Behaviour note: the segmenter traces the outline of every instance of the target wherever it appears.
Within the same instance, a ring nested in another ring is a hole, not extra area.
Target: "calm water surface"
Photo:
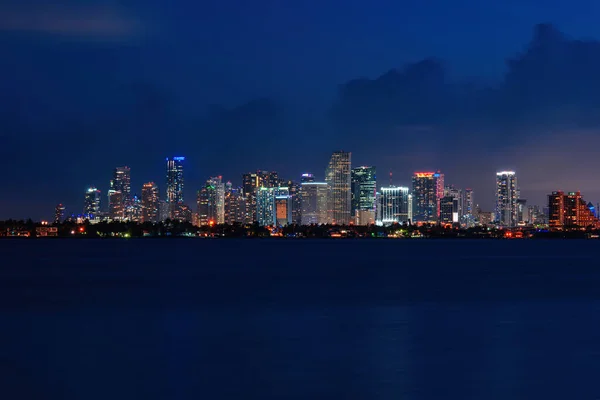
[[[254,240],[4,241],[0,242],[0,398],[5,399],[409,399],[599,399],[600,391],[600,268],[598,261],[599,241],[301,241]]]

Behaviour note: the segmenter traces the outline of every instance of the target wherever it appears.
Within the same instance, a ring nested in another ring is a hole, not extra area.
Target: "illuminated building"
[[[277,226],[285,226],[292,223],[292,197],[290,194],[289,187],[282,187],[274,189],[275,215],[275,221]]]
[[[125,207],[123,199],[123,194],[119,191],[112,189],[108,191],[109,215],[110,219],[115,220],[123,220],[125,215]]]
[[[141,222],[142,220],[143,209],[141,201],[138,196],[134,195],[125,207],[124,215],[124,219],[128,221]]]
[[[440,212],[440,201],[444,194],[444,175],[439,172],[416,172],[413,176],[412,180],[413,198],[413,206],[414,220],[417,222],[434,222],[439,220]]]
[[[242,183],[243,192],[246,198],[246,211],[247,215],[246,222],[251,223],[257,220],[256,208],[257,206],[256,201],[257,190],[262,187],[271,188],[280,186],[280,181],[277,172],[271,172],[258,170],[258,172],[243,174],[242,179],[243,185]]]
[[[245,223],[245,201],[242,190],[241,188],[232,188],[231,182],[227,182],[225,191],[224,210],[224,219],[226,224]]]
[[[142,205],[142,222],[151,222],[155,223],[159,221],[159,203],[160,199],[158,186],[153,182],[149,182],[142,185],[142,197],[141,201]]]
[[[301,223],[302,225],[321,224],[326,224],[328,221],[328,184],[324,182],[313,182],[306,182],[301,184],[301,204],[302,210]]]
[[[275,188],[260,187],[256,192],[256,209],[257,221],[260,226],[271,226],[276,224],[275,195]]]
[[[380,190],[380,199],[381,223],[384,225],[389,225],[395,223],[403,223],[411,220],[410,212],[410,205],[409,188],[405,187],[399,187],[391,186],[389,187],[382,187]]]
[[[289,180],[286,184],[289,193],[290,199],[290,204],[291,218],[289,222],[291,224],[301,224],[301,216],[302,212],[301,203],[301,185],[296,182]]]
[[[55,212],[54,221],[55,223],[59,223],[63,221],[65,216],[65,206],[62,204],[58,204],[55,208]]]
[[[463,211],[464,215],[473,215],[475,214],[474,201],[474,194],[472,189],[468,188],[464,190],[464,206]]]
[[[359,211],[367,211],[373,213],[373,220],[375,216],[374,216],[376,205],[375,199],[376,197],[376,168],[363,166],[352,169],[351,174],[351,213],[353,217],[357,216]],[[365,218],[363,212],[363,222]],[[366,224],[361,223],[362,226]]]
[[[175,157],[171,158],[166,158],[166,201],[169,206],[169,217],[174,219],[174,215],[178,209],[178,207],[184,203],[184,171],[183,164],[185,160],[185,157]]]
[[[100,212],[100,207],[101,191],[94,187],[91,187],[86,190],[84,201],[84,208],[83,212],[84,216],[90,219],[94,219]]]
[[[225,221],[225,189],[220,176],[218,177],[212,177],[207,180],[205,186],[198,192],[197,203],[198,221],[201,226],[216,224],[223,224]]]
[[[448,195],[442,198],[440,202],[440,222],[444,224],[451,224],[459,222],[460,206],[460,201],[459,197]]]
[[[549,226],[554,229],[582,229],[590,226],[599,227],[598,219],[594,216],[593,211],[589,208],[587,204],[583,199],[580,192],[571,192],[565,193],[561,191],[556,191],[548,196],[549,222]]]
[[[315,180],[314,175],[310,173],[305,173],[301,175],[301,183],[305,183],[314,182]]]
[[[329,187],[328,214],[329,221],[333,224],[344,225],[349,225],[351,218],[351,153],[340,151],[332,153],[325,175],[325,180]]]
[[[500,224],[507,227],[513,227],[517,225],[518,221],[518,209],[517,205],[518,195],[517,177],[514,171],[503,171],[501,172],[497,172],[496,177],[496,218],[499,223]]]
[[[528,216],[528,211],[526,203],[527,203],[526,199],[522,199],[518,198],[517,201],[517,224],[522,225],[527,223],[529,219]]]
[[[491,225],[495,218],[495,216],[493,212],[479,212],[478,215],[479,220],[479,224],[482,226],[486,226]]]
[[[193,213],[191,209],[185,204],[179,204],[175,210],[173,217],[173,219],[178,221],[185,222],[191,222],[193,219]]]

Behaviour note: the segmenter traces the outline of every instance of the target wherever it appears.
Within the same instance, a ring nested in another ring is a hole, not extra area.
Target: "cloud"
[[[42,3],[30,2],[30,4],[17,4],[0,6],[0,31],[45,34],[71,37],[119,39],[137,35],[142,27],[140,21],[127,15],[123,10],[113,7],[90,5],[82,6],[76,3],[69,5],[50,5]]]

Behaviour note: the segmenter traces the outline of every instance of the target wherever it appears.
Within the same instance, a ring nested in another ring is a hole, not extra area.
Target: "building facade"
[[[101,191],[94,187],[89,187],[85,193],[83,214],[85,218],[92,219],[96,218],[100,214],[101,198]]]
[[[518,209],[517,205],[518,195],[517,177],[515,171],[504,171],[496,173],[496,209],[495,215],[497,222],[501,225],[508,227],[513,227],[517,225],[518,221]]]
[[[173,157],[166,159],[166,201],[169,206],[169,218],[175,219],[175,215],[178,211],[179,207],[184,204],[184,167],[185,157]]]
[[[376,207],[376,167],[371,167],[363,166],[361,167],[353,168],[351,172],[351,216],[357,218],[359,211],[364,211],[373,213],[373,220]],[[364,222],[366,214],[362,212]],[[359,224],[364,225],[363,222]]]
[[[441,199],[444,195],[444,174],[437,172],[417,172],[413,175],[412,182],[413,207],[414,219],[415,222],[435,222],[439,220],[440,214],[440,205]]]
[[[260,226],[271,226],[276,224],[275,192],[275,188],[260,187],[256,192],[256,209],[257,221]]]
[[[229,181],[225,186],[224,213],[224,219],[226,224],[245,223],[246,219],[246,204],[242,189],[240,188],[233,188]]]
[[[301,183],[301,189],[302,225],[325,224],[328,222],[328,194],[329,188],[327,183],[323,182],[316,182],[313,181],[309,182]]]
[[[380,188],[380,198],[379,202],[380,206],[381,222],[384,225],[389,225],[395,223],[402,223],[412,221],[412,214],[411,199],[409,188],[403,187],[390,186]]]
[[[550,229],[581,229],[589,227],[598,227],[599,223],[593,211],[583,199],[580,192],[571,192],[565,193],[561,191],[556,191],[548,196],[548,204],[549,214],[548,216]]]
[[[220,176],[209,178],[202,189],[198,191],[197,204],[198,222],[200,226],[212,225],[225,223],[225,187]]]
[[[257,217],[257,192],[261,187],[270,188],[280,187],[281,181],[276,171],[265,171],[259,170],[255,172],[243,174],[242,179],[242,187],[244,195],[246,198],[246,222],[251,223],[258,220]]]
[[[154,223],[159,222],[159,203],[160,199],[158,186],[153,182],[143,183],[142,190],[141,198],[142,208],[142,222],[150,222]]]
[[[325,174],[325,180],[329,187],[328,214],[329,223],[341,225],[348,225],[351,220],[351,153],[340,151],[332,154],[327,168]]]

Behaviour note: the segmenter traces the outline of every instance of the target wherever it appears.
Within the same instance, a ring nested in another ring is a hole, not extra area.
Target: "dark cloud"
[[[101,3],[62,2],[61,4],[54,4],[44,1],[28,1],[18,2],[10,1],[0,7],[0,31],[32,33],[83,38],[87,37],[92,38],[120,39],[132,37],[139,34],[142,28],[141,22],[137,19],[127,15],[125,11],[117,7],[106,6]]]

